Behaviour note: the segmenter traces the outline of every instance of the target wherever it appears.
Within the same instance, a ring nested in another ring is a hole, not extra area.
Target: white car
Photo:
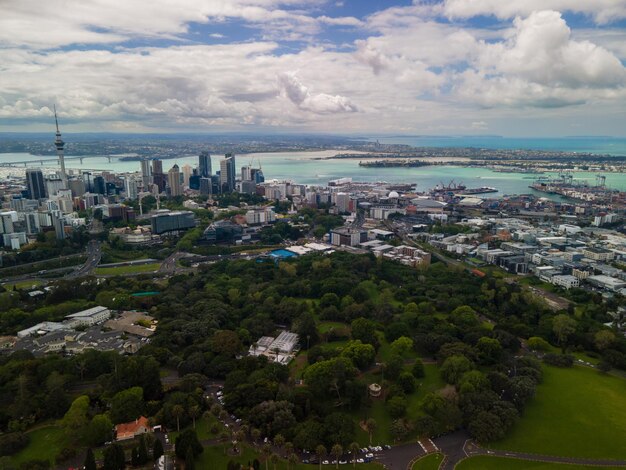
[[[364,459],[363,458],[359,458],[355,461],[358,463],[364,463]]]
[[[364,456],[367,458],[373,458],[374,456],[374,454],[373,453],[369,453]]]
[[[368,453],[369,449],[366,447],[363,448],[359,450],[363,453]]]
[[[346,460],[340,460],[339,463],[340,465],[344,465],[348,463]]]
[[[328,465],[329,463],[329,461],[327,460],[325,460],[323,461],[322,462],[323,465]]]

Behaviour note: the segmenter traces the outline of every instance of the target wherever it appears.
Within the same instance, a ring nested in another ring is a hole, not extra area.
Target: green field
[[[15,282],[10,282],[3,284],[3,287],[8,290],[12,290],[13,288],[22,289],[30,289],[41,286],[44,283],[38,279],[33,279],[31,280],[26,280]]]
[[[376,421],[377,427],[372,436],[372,444],[378,445],[389,444],[394,444],[390,432],[392,420],[388,413],[384,400],[378,399],[372,401],[372,406],[354,413],[353,414],[357,422],[371,418]],[[419,385],[418,391],[408,396],[407,417],[409,421],[413,421],[419,416],[421,401],[427,393],[435,391],[441,388],[445,385],[440,377],[439,369],[437,365],[433,364],[424,364],[425,377],[416,380]],[[369,445],[369,434],[357,425],[356,441],[361,445]],[[368,383],[379,382],[380,374],[364,374],[364,377]],[[411,435],[408,437],[415,437]]]
[[[500,470],[504,469],[509,470],[594,470],[624,468],[622,467],[615,467],[578,465],[551,463],[514,459],[502,457],[482,456],[468,458],[463,460],[456,465],[455,470]]]
[[[421,458],[414,463],[412,470],[437,470],[439,467],[443,459],[443,455],[440,453],[433,453]]]
[[[544,367],[544,382],[538,386],[535,398],[530,402],[521,419],[505,439],[492,444],[493,448],[542,454],[563,456],[610,459],[626,459],[626,447],[624,443],[626,436],[626,380],[601,373],[591,368],[575,366],[571,368]]]
[[[251,463],[256,457],[261,463],[261,468],[266,469],[264,461],[259,452],[251,447],[245,445],[242,455],[234,457],[225,455],[223,446],[217,446],[205,447],[203,452],[196,461],[196,468],[201,469],[226,469],[229,461],[244,464]],[[300,463],[294,466],[289,466],[287,462],[281,459],[276,466],[268,462],[268,468],[275,470],[313,470],[319,467],[317,465],[305,464]],[[356,464],[356,470],[383,470],[382,465],[374,463],[368,464]],[[353,465],[350,461],[349,465],[340,466],[340,468],[352,469]],[[322,468],[335,468],[335,465],[323,465]],[[332,460],[329,456],[327,460]]]
[[[13,456],[12,460],[15,465],[19,465],[27,461],[36,459],[53,461],[63,448],[69,444],[68,440],[62,429],[56,426],[47,426],[28,433],[30,440],[29,445]]]
[[[147,263],[149,264],[133,265],[110,267],[100,267],[95,269],[95,275],[116,275],[133,274],[149,272],[155,271],[159,269],[161,263]]]

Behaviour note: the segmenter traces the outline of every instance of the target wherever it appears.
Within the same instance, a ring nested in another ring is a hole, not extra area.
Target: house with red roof
[[[119,441],[131,439],[142,434],[150,432],[150,428],[147,417],[141,416],[134,421],[127,423],[123,423],[116,425],[116,440]]]

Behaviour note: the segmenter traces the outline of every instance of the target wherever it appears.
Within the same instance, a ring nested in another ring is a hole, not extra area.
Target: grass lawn
[[[330,330],[334,330],[346,336],[350,336],[350,327],[344,323],[339,322],[327,321],[321,321],[317,326],[318,331],[321,335],[330,331]]]
[[[149,264],[134,265],[111,267],[100,267],[95,269],[95,275],[117,275],[130,274],[150,272],[158,270],[160,266],[160,263],[147,263]]]
[[[26,280],[15,282],[11,282],[3,284],[3,287],[8,290],[12,290],[13,288],[22,289],[29,289],[37,287],[42,285],[44,283],[38,279],[34,279],[32,280]]]
[[[358,422],[367,419],[372,418],[377,422],[377,427],[372,436],[372,445],[394,444],[390,432],[392,420],[387,411],[385,403],[383,399],[378,399],[373,401],[372,406],[353,413],[356,421],[356,441],[362,445],[369,445],[369,434],[358,426]],[[440,377],[438,365],[433,364],[425,364],[425,377],[417,379],[417,383],[421,384],[416,392],[408,396],[407,418],[412,422],[420,415],[420,405],[422,400],[427,393],[440,389],[445,385]],[[379,374],[371,375],[365,373],[365,378],[367,382],[379,381]],[[412,433],[408,439],[415,437]]]
[[[69,440],[60,427],[56,426],[48,426],[29,432],[30,441],[27,447],[23,449],[12,457],[12,460],[15,465],[19,465],[24,462],[35,459],[53,461],[63,448],[69,444]]]
[[[463,460],[456,465],[455,470],[499,470],[503,469],[512,470],[593,470],[623,468],[624,467],[604,467],[553,463],[541,462],[513,459],[503,457],[483,456],[478,456],[469,458]]]
[[[196,468],[201,469],[226,469],[229,461],[244,464],[251,463],[256,457],[261,463],[261,469],[265,469],[265,464],[259,452],[255,449],[245,445],[242,455],[236,457],[225,455],[222,445],[219,446],[205,447],[204,451],[196,461]],[[275,469],[278,470],[288,470],[288,468],[295,470],[312,470],[318,468],[318,465],[304,464],[299,464],[289,467],[285,460],[280,460]],[[362,470],[382,470],[383,466],[374,462],[369,464],[357,464],[355,469]],[[341,466],[339,468],[353,468],[351,461],[349,465]],[[321,467],[330,469],[336,467],[331,465],[324,465]],[[269,469],[275,470],[273,465],[269,463]],[[332,460],[329,456],[327,460]]]
[[[196,427],[195,429],[199,440],[205,440],[218,438],[221,432],[224,428],[224,426],[216,417],[212,416],[208,421],[205,417],[196,418]],[[169,439],[171,443],[174,443],[177,436],[178,436],[178,432],[174,431],[170,431],[168,434]],[[211,428],[216,424],[218,428],[218,432],[214,434],[211,432]],[[181,432],[185,429],[181,428]],[[192,428],[191,424],[189,427]]]
[[[535,398],[529,404],[523,415],[507,438],[492,444],[492,448],[563,456],[614,459],[626,459],[626,448],[623,443],[626,438],[626,381],[618,377],[602,374],[598,371],[587,367],[559,368],[549,366],[544,368],[544,382],[538,386]]]
[[[412,470],[438,470],[439,467],[443,459],[443,455],[440,453],[433,453],[421,458],[414,463]]]

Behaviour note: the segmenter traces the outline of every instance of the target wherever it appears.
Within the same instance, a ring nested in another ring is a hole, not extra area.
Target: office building
[[[212,182],[210,178],[202,177],[199,180],[199,191],[201,195],[206,195],[211,196],[212,194]]]
[[[212,171],[210,154],[207,152],[202,152],[199,156],[199,164],[198,168],[200,177],[206,178],[211,176]]]
[[[96,176],[94,179],[94,192],[98,194],[102,194],[102,195],[106,194],[106,187],[104,178],[101,176]]]
[[[173,212],[167,211],[152,216],[151,220],[152,234],[162,234],[168,232],[172,232],[186,230],[195,227],[196,225],[193,212],[189,211],[175,211]]]
[[[191,166],[187,164],[186,164],[182,166],[181,171],[183,178],[183,188],[188,187],[189,187],[190,179],[193,170]]]
[[[230,154],[226,154],[225,159],[220,161],[220,183],[222,190],[222,192],[226,193],[233,192],[235,188],[236,176],[236,166],[235,159],[234,155]]]
[[[137,181],[131,175],[124,180],[124,189],[126,194],[126,198],[131,200],[135,200],[138,196],[138,192]]]
[[[38,200],[41,199],[45,199],[47,196],[46,192],[46,188],[42,171],[38,169],[26,169],[26,180],[29,198]]]
[[[149,188],[152,181],[152,175],[151,171],[150,160],[146,159],[141,160],[141,165],[142,183],[144,190]]]
[[[182,189],[180,179],[180,173],[178,165],[174,163],[174,165],[168,172],[168,184],[170,191],[170,196],[174,197],[182,195]]]
[[[80,179],[73,179],[68,182],[70,191],[71,190],[73,198],[74,197],[79,197],[85,194],[86,190],[85,184],[84,180]]]

